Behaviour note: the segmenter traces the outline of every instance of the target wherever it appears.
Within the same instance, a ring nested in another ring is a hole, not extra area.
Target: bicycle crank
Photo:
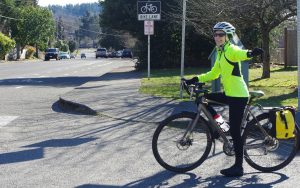
[[[228,156],[234,156],[235,154],[233,144],[230,142],[225,142],[223,145],[223,152]]]

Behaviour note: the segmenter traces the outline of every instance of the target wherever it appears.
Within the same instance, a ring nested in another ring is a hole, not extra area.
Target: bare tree
[[[212,36],[212,28],[215,23],[222,21],[231,21],[230,17],[227,12],[232,8],[228,6],[226,0],[187,0],[187,13],[186,17],[187,21],[187,24],[193,26],[198,33],[205,36],[210,37]],[[182,18],[182,0],[177,0],[177,6],[173,4],[171,13],[167,13],[163,12],[165,17],[174,22],[181,24]]]
[[[251,27],[256,27],[260,32],[260,37],[262,42],[261,46],[265,52],[263,56],[263,71],[262,78],[270,78],[270,53],[269,49],[270,41],[270,32],[282,22],[294,17],[296,14],[296,0],[187,0],[187,22],[195,28],[197,32],[206,36],[210,36],[212,31],[212,27],[216,22],[223,21],[228,21],[240,27],[239,29],[246,28],[250,28],[248,32],[251,32]],[[178,0],[178,7],[173,7],[175,11],[171,14],[165,14],[169,17],[178,22],[181,22],[182,6],[182,0]]]
[[[262,43],[262,47],[265,52],[263,56],[263,69],[262,78],[270,78],[270,32],[275,28],[281,23],[296,16],[296,0],[236,0],[234,1],[230,1],[232,9],[231,13],[231,17],[235,16],[238,21],[243,23],[246,27],[248,23],[249,24],[256,25],[260,31],[261,39]]]

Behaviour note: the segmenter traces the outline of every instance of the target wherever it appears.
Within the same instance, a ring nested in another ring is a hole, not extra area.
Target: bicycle
[[[214,143],[213,156],[215,153],[215,140],[223,141],[223,152],[228,156],[234,156],[234,151],[233,144],[229,136],[223,132],[206,108],[208,102],[213,103],[213,101],[208,101],[204,96],[210,92],[204,88],[204,83],[198,83],[188,86],[182,78],[181,85],[190,96],[190,98],[194,98],[197,105],[197,113],[184,111],[180,113],[172,115],[160,123],[154,133],[152,141],[152,148],[154,156],[158,163],[167,170],[183,173],[194,169],[201,165],[207,158],[211,150]],[[262,106],[258,104],[253,104],[254,99],[264,96],[263,91],[251,91],[249,101],[246,106],[242,120],[241,129],[242,138],[244,145],[244,157],[246,162],[252,167],[263,172],[271,172],[281,169],[289,164],[295,156],[299,147],[299,129],[297,123],[294,133],[294,137],[287,139],[276,139],[270,135],[271,126],[275,126],[269,120],[269,113],[264,111]],[[255,116],[254,107],[261,113]],[[219,138],[215,137],[215,132],[219,134]]]
[[[157,7],[151,4],[146,3],[146,5],[142,7],[141,8],[141,12],[144,13],[148,13],[146,12],[152,13],[156,13],[157,11]]]

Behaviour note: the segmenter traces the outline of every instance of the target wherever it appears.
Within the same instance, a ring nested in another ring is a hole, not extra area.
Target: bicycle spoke
[[[195,125],[198,126],[192,130],[186,130],[191,126],[189,126],[193,120],[194,114],[189,113],[177,116],[171,117],[169,121],[165,121],[159,128],[156,132],[154,136],[153,147],[154,155],[160,164],[166,168],[173,171],[183,172],[194,168],[198,166],[204,161],[208,154],[211,146],[211,140],[208,139],[208,130],[204,129],[204,125],[199,124]]]
[[[286,139],[277,139],[264,135],[261,130],[256,126],[258,126],[253,119],[252,124],[247,125],[246,129],[244,134],[245,152],[246,161],[253,167],[259,170],[264,171],[273,171],[282,168],[288,164],[294,157],[297,150],[298,138],[296,133],[294,138]],[[262,114],[257,118],[260,123],[263,124],[263,122],[268,122],[268,114]],[[269,131],[265,129],[267,132]]]

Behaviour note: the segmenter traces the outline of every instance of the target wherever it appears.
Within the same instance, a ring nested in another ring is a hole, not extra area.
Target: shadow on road
[[[130,71],[132,72],[112,72],[105,74],[101,76],[72,76],[58,77],[54,77],[22,78],[0,79],[0,86],[41,86],[62,87],[76,87],[90,81],[110,81],[115,80],[134,79],[141,78],[141,73],[134,71]],[[88,89],[90,88],[79,87],[75,89]],[[98,87],[104,87],[102,86],[95,86]]]
[[[98,138],[72,138],[70,139],[53,139],[29,145],[22,147],[36,147],[38,148],[26,150],[14,152],[0,154],[0,164],[5,164],[21,162],[30,161],[34,160],[41,159],[44,157],[44,148],[51,147],[74,147],[94,140]]]
[[[37,148],[35,149],[25,150],[21,151],[6,153],[0,154],[0,164],[5,164],[21,162],[30,161],[40,159],[44,157],[44,153],[43,148]]]
[[[97,77],[48,77],[44,78],[22,78],[6,79],[0,80],[0,86],[41,86],[60,87],[75,87],[83,84],[89,81],[97,79]]]
[[[76,146],[89,142],[96,140],[98,138],[73,138],[69,139],[54,139],[48,140],[33,144],[25,146],[23,147],[38,147],[42,148],[51,147],[72,147]]]
[[[122,186],[106,185],[87,184],[78,186],[75,188],[111,188],[122,187],[129,188],[152,187],[166,187],[170,186],[168,180],[176,176],[185,176],[182,178],[182,182],[180,182],[176,185],[172,185],[171,187],[179,187],[177,188],[186,187],[250,187],[248,188],[259,187],[268,188],[273,186],[288,179],[286,175],[277,172],[271,173],[278,176],[279,178],[269,183],[258,183],[264,178],[264,173],[256,172],[258,173],[249,173],[244,175],[246,176],[239,178],[229,178],[222,176],[216,176],[203,179],[195,174],[193,173],[176,174],[168,171],[163,171],[150,177],[138,180]]]

